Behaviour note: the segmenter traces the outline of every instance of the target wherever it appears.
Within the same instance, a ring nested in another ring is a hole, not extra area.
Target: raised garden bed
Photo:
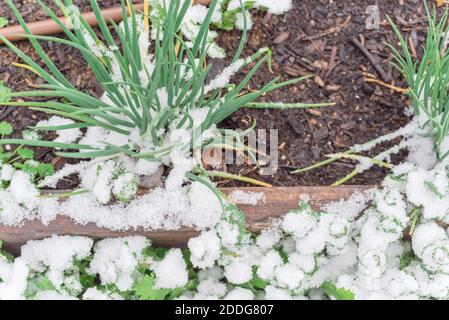
[[[287,101],[294,100],[316,101],[326,99],[337,103],[334,109],[315,111],[290,110],[282,111],[250,111],[238,112],[223,123],[223,127],[238,128],[255,119],[259,128],[276,128],[280,130],[281,162],[278,172],[272,177],[260,176],[250,167],[230,166],[227,170],[263,180],[278,186],[289,185],[294,187],[278,187],[263,190],[266,195],[266,203],[254,206],[240,206],[247,215],[247,226],[252,231],[258,231],[270,225],[270,219],[279,217],[297,206],[300,194],[308,194],[318,203],[343,199],[355,191],[364,190],[369,187],[362,186],[379,182],[385,174],[385,170],[375,167],[355,178],[360,186],[345,186],[340,188],[320,187],[296,187],[295,185],[324,185],[329,184],[344,173],[345,162],[296,176],[287,173],[291,169],[313,163],[326,154],[343,150],[353,144],[365,141],[403,125],[408,120],[403,112],[404,100],[393,92],[380,86],[372,86],[362,81],[363,72],[376,73],[375,66],[369,64],[366,56],[350,43],[352,35],[359,33],[364,39],[369,38],[371,49],[382,57],[386,49],[381,43],[392,38],[390,27],[382,25],[380,30],[369,31],[364,29],[364,21],[356,17],[364,17],[365,2],[356,3],[350,10],[345,4],[320,5],[317,9],[315,1],[295,2],[294,8],[283,17],[259,14],[255,16],[255,28],[250,32],[248,54],[257,47],[268,45],[273,48],[273,70],[285,79],[317,71],[317,78],[279,91],[264,98]],[[81,226],[74,224],[67,218],[61,217],[46,227],[37,222],[28,222],[21,228],[10,228],[0,225],[0,232],[7,248],[15,249],[29,239],[40,239],[53,234],[87,235],[97,238],[134,234],[140,234],[150,237],[157,245],[184,245],[189,237],[197,233],[187,229],[169,232],[144,231],[113,232],[98,228],[93,225]],[[56,58],[57,65],[74,81],[89,92],[98,92],[89,72],[79,72],[80,56],[71,49],[52,43],[48,49]],[[8,85],[16,91],[27,86],[20,79],[25,75],[16,68],[13,73],[10,64],[15,58],[5,47],[0,47],[2,58],[0,65],[0,79],[5,74]],[[30,112],[26,109],[6,109],[0,118],[11,121],[17,129],[36,121],[41,115]],[[409,6],[380,1],[384,13],[410,18],[420,13]],[[223,33],[220,43],[229,53],[236,49],[239,32]],[[36,13],[32,5],[20,8],[27,22],[43,20],[46,16],[40,10]],[[54,158],[48,149],[41,149],[37,158],[54,162],[60,168],[65,160]],[[258,88],[269,70],[262,68],[251,83],[251,87]],[[15,22],[6,5],[0,5],[0,14]],[[104,8],[117,6],[119,0],[99,1]],[[296,18],[299,12],[315,23],[298,23]],[[225,62],[217,61],[212,62],[217,73]],[[60,187],[69,187],[78,181],[65,180]],[[398,78],[398,74],[387,67],[388,77]],[[83,10],[89,10],[91,6],[74,1]],[[246,185],[239,182],[230,181],[223,186]],[[112,19],[117,19],[118,15],[112,11],[105,11]],[[26,50],[29,44],[22,42],[19,47]],[[381,65],[386,66],[390,58],[382,60]],[[248,187],[239,187],[243,190],[254,190]],[[226,193],[236,188],[224,188]],[[37,24],[37,31],[43,28]],[[356,112],[348,111],[356,107]],[[364,130],[359,130],[359,126],[364,126]],[[323,139],[330,140],[326,145]],[[402,160],[402,154],[396,160]],[[350,95],[342,94],[351,91]]]
[[[259,129],[279,129],[280,162],[278,172],[272,176],[261,176],[250,166],[228,166],[228,171],[260,179],[276,186],[326,186],[341,178],[351,170],[350,162],[344,161],[307,173],[296,175],[289,174],[293,169],[309,165],[321,160],[328,154],[343,151],[357,143],[362,143],[384,134],[397,130],[408,122],[410,118],[403,112],[407,107],[406,97],[380,85],[367,83],[363,80],[366,73],[378,77],[376,70],[363,53],[351,43],[351,38],[358,35],[365,40],[365,45],[378,60],[379,64],[392,79],[391,83],[402,86],[401,75],[390,66],[391,54],[383,42],[394,42],[393,32],[387,24],[380,24],[379,29],[367,30],[365,26],[367,2],[362,0],[353,1],[351,5],[345,2],[322,2],[317,6],[316,0],[293,1],[293,9],[281,16],[254,13],[254,28],[250,31],[245,53],[246,57],[262,47],[270,47],[273,51],[273,74],[263,65],[250,84],[250,88],[259,88],[271,75],[280,75],[283,81],[314,72],[319,78],[308,80],[279,90],[264,97],[266,101],[336,102],[335,107],[321,110],[241,110],[222,123],[223,128],[247,128],[255,120]],[[101,95],[101,90],[78,52],[74,49],[54,43],[42,44],[65,76],[80,88],[94,95]],[[401,5],[398,1],[380,0],[379,4],[382,22],[387,14],[393,17],[406,30],[415,30],[422,41],[422,30],[425,26],[423,3]],[[18,59],[10,50],[0,45],[0,79],[6,79],[8,84],[14,91],[27,90],[28,83],[37,81],[35,76],[10,64]],[[15,109],[5,108],[0,119],[10,121],[17,130],[42,120],[42,115],[26,109]],[[228,64],[237,47],[241,34],[237,30],[220,34],[219,42],[226,50],[228,58],[224,61],[211,61],[216,73]],[[374,167],[350,181],[355,185],[372,185],[380,183],[387,173],[384,168]],[[48,18],[36,3],[19,7],[26,21],[38,21]],[[0,4],[0,14],[15,24],[16,20],[6,5]],[[48,149],[41,149],[38,160],[52,161],[54,157]],[[21,49],[38,59],[28,42],[18,43]],[[104,8],[117,6],[120,0],[104,0],[98,2]],[[69,179],[61,186],[62,190],[73,188],[78,181]],[[84,1],[73,1],[83,11],[90,11],[90,6]],[[227,181],[222,187],[246,186],[240,182]],[[395,163],[402,161],[406,154],[392,157]],[[241,80],[247,70],[237,76],[235,82]],[[45,2],[54,8],[52,1]],[[298,15],[306,18],[298,21]]]
[[[253,205],[237,205],[246,215],[246,228],[252,232],[258,233],[271,225],[272,220],[280,218],[289,211],[297,208],[301,197],[309,196],[314,209],[319,210],[322,205],[345,199],[357,192],[362,192],[373,187],[365,186],[343,186],[334,188],[328,187],[285,187],[263,188],[258,187],[226,188],[221,190],[227,195],[237,190],[248,192],[263,192],[265,200]],[[117,232],[97,227],[93,224],[81,225],[76,224],[69,218],[61,216],[46,226],[37,221],[27,222],[21,227],[8,227],[0,224],[0,236],[4,243],[6,249],[18,254],[20,247],[29,240],[36,240],[46,238],[53,235],[78,235],[87,236],[97,239],[135,235],[141,235],[151,239],[155,246],[172,247],[185,247],[189,239],[199,234],[194,230],[185,228],[172,231],[154,231],[132,230],[124,232]]]
[[[362,71],[375,72],[374,66],[367,64],[366,58],[357,48],[346,45],[352,35],[358,32],[371,39],[372,43],[390,39],[391,35],[387,26],[381,26],[386,34],[373,34],[363,29],[363,21],[351,18],[363,14],[364,5],[360,4],[349,11],[345,5],[326,5],[327,13],[316,9],[313,2],[303,1],[295,4],[293,9],[281,18],[268,14],[255,16],[255,27],[250,34],[247,55],[258,46],[270,45],[274,49],[273,71],[281,73],[285,79],[315,71],[318,78],[286,89],[264,98],[288,101],[302,99],[329,99],[338,103],[334,110],[310,111],[276,111],[268,113],[256,111],[240,112],[224,122],[223,127],[237,128],[254,119],[260,128],[278,128],[281,133],[281,164],[278,173],[271,177],[255,175],[251,168],[229,166],[229,171],[254,177],[278,185],[293,185],[293,187],[279,187],[262,189],[266,196],[266,203],[253,206],[239,206],[246,212],[248,229],[257,232],[269,226],[271,218],[276,218],[297,207],[300,194],[308,194],[317,203],[341,200],[354,192],[370,188],[366,186],[346,186],[338,188],[322,187],[295,187],[299,184],[314,185],[328,184],[343,173],[339,164],[333,169],[329,167],[301,175],[288,175],[288,170],[300,165],[307,165],[319,159],[326,153],[339,151],[357,142],[363,142],[373,136],[393,130],[408,120],[406,116],[397,111],[404,108],[404,101],[389,105],[377,104],[379,97],[384,101],[400,98],[392,92],[376,86],[371,87],[361,81]],[[76,225],[66,218],[61,217],[46,227],[38,222],[30,222],[19,228],[0,227],[0,232],[7,248],[15,249],[29,239],[39,239],[55,234],[86,235],[98,238],[137,234],[148,236],[158,245],[183,245],[195,232],[187,229],[165,232],[149,231],[110,232],[90,224],[84,226]],[[73,65],[80,65],[79,56],[72,49],[52,43],[48,49],[58,58],[56,62],[66,74],[74,71]],[[13,110],[6,108],[0,118],[13,122],[16,128],[35,122],[42,115],[31,113],[26,109]],[[89,74],[78,71],[69,77],[89,92],[98,92]],[[379,168],[374,168],[356,178],[356,182],[369,185],[382,179],[385,171]],[[235,32],[223,34],[220,43],[229,53],[234,50],[240,35]],[[20,8],[27,22],[42,21],[46,16],[40,11],[34,12],[30,6]],[[350,96],[337,94],[349,90],[361,100],[356,113],[348,112],[347,107],[341,115],[343,104],[349,106],[355,103]],[[0,76],[10,70],[14,56],[5,51],[0,66]],[[6,79],[10,87],[16,90],[22,89],[24,85],[14,80],[24,75],[18,70]],[[53,158],[48,149],[42,149],[37,158],[55,162],[57,167],[62,167],[64,160]],[[299,11],[317,22],[313,26],[297,24],[296,17]],[[268,69],[262,68],[251,83],[256,89],[263,82]],[[362,124],[371,128],[364,131],[357,130],[357,126],[364,109],[370,110]],[[397,5],[382,3],[385,13],[390,13],[396,9]],[[114,0],[98,2],[104,7],[113,7],[120,2]],[[5,5],[0,7],[0,14],[14,21]],[[322,147],[324,130],[333,143]],[[106,9],[106,16],[117,19],[119,15],[113,10]],[[212,62],[217,73],[224,63],[218,60]],[[401,16],[412,14],[409,7],[402,7]],[[337,21],[341,26],[332,26],[331,22],[334,16],[343,17]],[[89,10],[90,6],[74,1],[83,10]],[[69,180],[62,183],[61,188],[70,187],[73,183]],[[322,77],[325,85],[324,95],[318,82]],[[38,24],[32,28],[40,33],[43,27]],[[230,181],[224,185],[241,185],[242,183]],[[7,34],[12,37],[19,29],[13,29]],[[300,154],[292,158],[292,153],[301,148]],[[225,194],[237,189],[224,187]],[[26,50],[28,43],[22,42],[19,47]],[[388,76],[395,77],[399,76],[388,69]],[[372,117],[373,113],[382,114],[382,118]],[[306,138],[298,145],[300,134]],[[255,190],[249,187],[240,187],[241,190]],[[314,57],[316,63],[312,64],[309,57]],[[355,58],[360,62],[348,64]],[[359,119],[347,118],[353,115]],[[143,6],[139,4],[135,7],[139,9]]]
[[[191,2],[144,0],[144,14],[136,13],[130,1],[121,1],[122,25],[103,20],[100,6],[114,7],[118,0],[91,1],[91,8],[77,1],[83,11],[94,10],[98,25],[67,0],[56,14],[36,0],[64,32],[66,38],[34,36],[27,30],[29,42],[15,45],[2,36],[0,75],[7,74],[0,84],[0,104],[5,106],[0,117],[0,178],[0,270],[0,298],[150,299],[379,299],[449,299],[449,236],[446,229],[449,218],[449,95],[447,37],[448,10],[430,12],[425,4],[413,6],[400,2],[378,1],[368,8],[365,0],[349,4],[323,1],[213,1],[208,8]],[[273,176],[263,175],[267,158],[264,150],[256,149],[248,135],[254,129],[279,129],[279,145],[268,145],[281,156]],[[6,0],[21,27],[46,15]],[[213,155],[220,150],[230,150],[241,156],[244,164],[211,164],[203,150]],[[10,76],[11,65],[25,70]],[[112,20],[121,20],[109,11]]]

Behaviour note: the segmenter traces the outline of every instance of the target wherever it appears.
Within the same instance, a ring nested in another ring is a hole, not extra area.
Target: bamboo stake
[[[27,25],[33,35],[49,35],[56,34],[62,31],[55,21],[51,19],[40,21],[34,22],[27,24]],[[0,35],[5,36],[8,40],[13,42],[23,40],[27,37],[22,36],[26,33],[20,25],[16,25],[0,29]],[[121,7],[105,9],[101,11],[103,16],[107,22],[112,21],[118,22],[122,20],[122,11]],[[82,15],[89,25],[93,26],[97,26],[98,22],[93,12],[87,12],[82,14]],[[134,5],[135,11],[141,11],[144,7],[144,3],[139,3]],[[68,29],[73,27],[68,22],[66,18],[62,17],[60,19]]]
[[[59,33],[62,31],[55,21],[51,19],[29,23],[27,25],[33,35],[51,35]],[[23,36],[25,32],[23,28],[19,25],[15,25],[0,29],[0,35],[12,42],[27,39]],[[119,23],[122,19],[122,7],[115,7],[101,10],[103,16],[107,22],[113,21]],[[82,14],[82,15],[89,25],[93,27],[97,26],[98,22],[93,12],[87,12]],[[138,3],[133,5],[136,11],[142,11],[146,15],[148,15],[148,7],[145,9],[145,3]],[[198,4],[206,5],[210,4],[211,0],[195,0],[194,2]],[[58,18],[63,22],[66,27],[72,28],[65,17]]]

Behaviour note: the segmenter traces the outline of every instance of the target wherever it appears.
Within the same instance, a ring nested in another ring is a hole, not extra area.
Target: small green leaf
[[[37,132],[33,130],[23,130],[22,132],[22,136],[24,140],[34,140],[32,141],[40,140],[41,138]]]
[[[3,135],[8,135],[12,133],[13,131],[13,129],[11,125],[7,122],[3,121],[4,122],[0,122],[0,134]],[[0,86],[0,102],[1,100],[1,88]]]
[[[6,152],[4,153],[0,153],[0,161],[4,163],[8,162],[11,157],[13,156],[12,152]],[[1,151],[3,152],[3,150]]]
[[[246,217],[244,213],[234,204],[230,204],[225,206],[225,212],[226,214],[225,218],[228,222],[237,226],[239,230],[239,232],[238,241],[241,242],[244,238],[247,232],[245,225],[246,223]]]
[[[181,296],[185,291],[186,290],[182,287],[177,287],[179,288],[175,288],[172,290],[171,291],[169,295],[166,299],[167,300],[172,300],[177,298]]]
[[[402,270],[411,264],[411,263],[415,257],[413,250],[409,250],[402,254],[403,255],[399,257],[399,269]]]
[[[91,274],[87,271],[88,269],[89,262],[88,260],[84,260],[80,261],[81,260],[74,260],[74,265],[78,267],[79,271],[79,277],[81,285],[86,288],[91,287],[95,285],[96,276]]]
[[[4,85],[4,81],[0,81],[0,102],[9,102],[11,99],[11,89],[10,89]]]
[[[14,257],[10,254],[6,252],[3,252],[1,249],[3,245],[3,241],[1,239],[0,241],[0,259],[1,259],[7,262],[12,262],[14,261]]]
[[[265,289],[265,288],[268,284],[265,280],[261,279],[257,274],[255,276],[254,274],[252,281],[251,279],[250,283],[254,288],[259,289]]]
[[[13,165],[14,167],[19,169],[28,174],[33,181],[37,173],[37,166],[34,166],[36,165],[25,162],[26,163],[15,162]]]
[[[234,11],[225,11],[222,16],[222,20],[220,21],[219,26],[221,29],[229,31],[230,30],[232,30],[237,19],[236,18],[236,12]]]
[[[1,28],[5,27],[8,23],[8,20],[5,18],[4,17],[0,17],[0,28]]]
[[[41,279],[41,280],[36,282],[35,284],[37,288],[44,291],[49,290],[54,290],[55,288],[51,282],[46,276],[45,278]]]
[[[144,251],[144,254],[149,257],[151,257],[158,261],[160,261],[164,258],[166,254],[170,249],[161,247],[156,248],[152,248],[152,247]]]
[[[23,148],[18,150],[18,153],[21,159],[33,159],[34,155],[34,151],[30,149],[26,148]]]
[[[39,177],[44,178],[53,174],[54,174],[54,168],[52,164],[42,163],[40,163],[36,168],[37,174]]]
[[[168,289],[158,289],[154,288],[154,275],[146,275],[134,285],[133,289],[138,297],[142,300],[163,300],[166,296],[170,294],[172,290]]]
[[[321,287],[326,294],[331,298],[334,298],[338,300],[354,300],[355,298],[355,294],[351,291],[347,289],[343,288],[338,288],[332,283],[333,282],[327,281],[323,283]]]
[[[255,292],[258,290],[265,289],[268,284],[268,283],[257,275],[257,273],[256,269],[253,269],[253,278],[249,281],[243,284],[242,287],[250,290],[254,292]]]

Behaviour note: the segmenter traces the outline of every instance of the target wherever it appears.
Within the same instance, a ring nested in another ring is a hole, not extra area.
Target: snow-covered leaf
[[[337,288],[332,282],[328,281],[326,281],[321,287],[323,290],[329,297],[334,298],[338,300],[354,300],[355,298],[355,294],[349,290],[344,288]]]

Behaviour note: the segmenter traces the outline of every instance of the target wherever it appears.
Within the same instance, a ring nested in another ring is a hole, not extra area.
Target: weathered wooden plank
[[[185,246],[189,238],[198,234],[194,230],[186,228],[174,231],[158,231],[130,230],[122,232],[113,231],[97,227],[95,224],[77,225],[69,218],[60,216],[47,226],[35,221],[25,223],[23,227],[11,227],[0,225],[0,239],[4,241],[5,248],[15,253],[19,250],[20,246],[29,240],[43,239],[52,235],[80,235],[100,239],[108,237],[118,237],[132,235],[141,235],[152,239],[155,246]],[[263,188],[227,188],[222,190],[226,195],[236,190],[241,190],[247,192],[264,192],[266,201],[255,206],[239,205],[240,209],[244,211],[247,217],[247,228],[254,232],[259,232],[270,225],[272,220],[280,217],[290,210],[296,208],[302,195],[308,195],[316,208],[326,203],[343,199],[348,197],[354,193],[366,190],[371,187],[365,186],[344,186],[335,188],[329,187],[285,187]]]
[[[255,206],[239,205],[239,208],[244,211],[247,217],[247,226],[251,231],[258,232],[270,225],[272,220],[280,217],[291,210],[297,208],[301,196],[308,195],[314,207],[318,209],[324,204],[347,198],[356,192],[361,192],[374,187],[372,186],[351,186],[331,187],[306,186],[302,187],[284,187],[262,188],[255,187],[239,188],[229,188],[221,190],[226,194],[236,190],[240,190],[248,192],[264,192],[265,196],[265,203],[261,203]]]

